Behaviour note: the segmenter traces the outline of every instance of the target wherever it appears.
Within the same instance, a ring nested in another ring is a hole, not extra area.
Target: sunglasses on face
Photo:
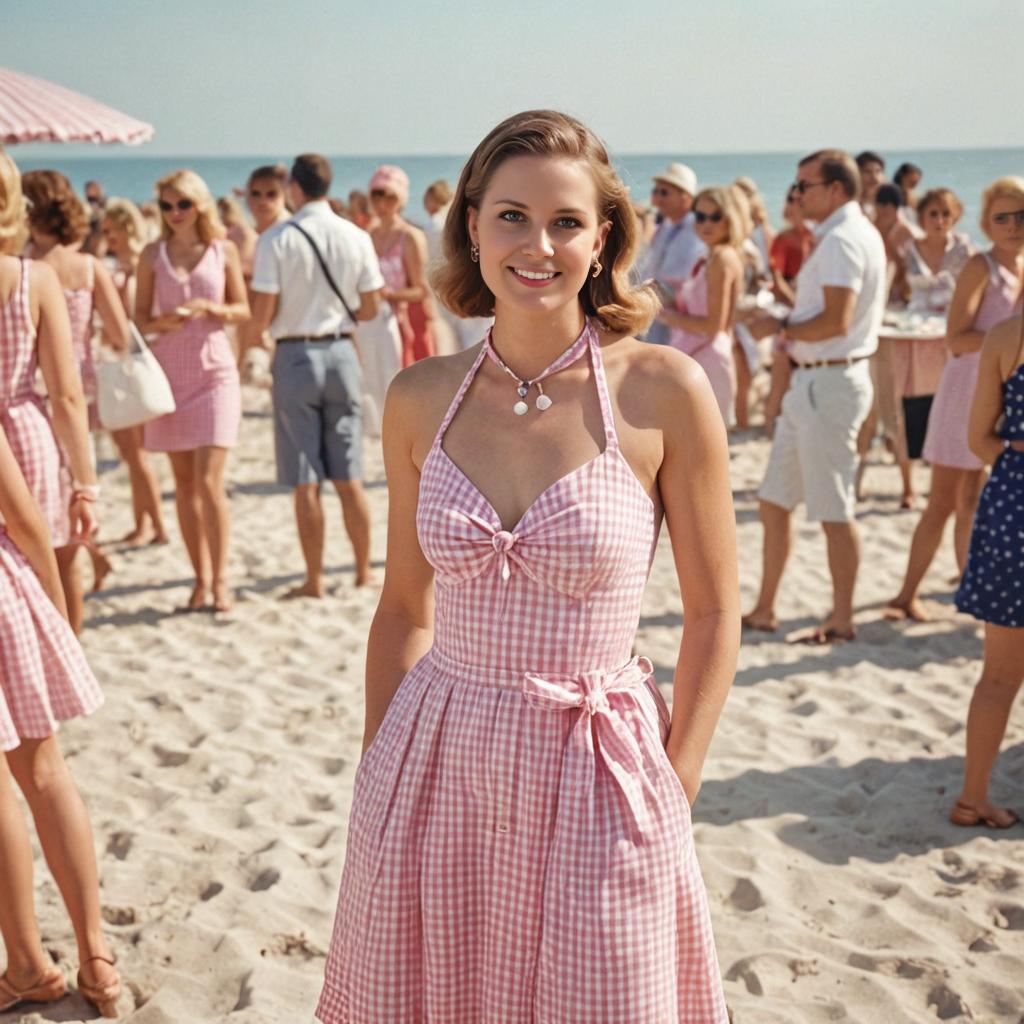
[[[382,189],[375,189],[370,192],[371,199],[387,199],[398,198],[394,194]]]
[[[799,180],[792,185],[792,192],[800,195],[804,195],[808,189],[818,186],[827,186],[831,182],[820,181],[812,182],[803,180]]]
[[[661,186],[654,186],[651,191],[652,195],[660,197],[667,197],[671,194],[668,188]]]
[[[993,223],[1003,226],[1015,222],[1017,227],[1024,228],[1024,208],[1019,210],[994,214],[992,218]]]
[[[256,199],[264,198],[269,200],[278,198],[281,193],[276,189],[272,189],[264,191],[256,188],[249,189],[249,198]]]
[[[161,211],[168,213],[175,209],[180,212],[184,212],[190,209],[195,205],[192,199],[184,198],[179,200],[175,203],[171,203],[160,199],[158,204]]]
[[[722,221],[723,215],[720,211],[713,213],[705,213],[701,211],[695,211],[695,220],[697,224],[702,224],[709,221],[712,223],[716,224]]]

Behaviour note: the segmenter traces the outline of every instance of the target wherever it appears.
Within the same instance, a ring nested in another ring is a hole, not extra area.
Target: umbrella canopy
[[[45,80],[0,67],[0,143],[11,144],[37,141],[139,144],[153,138],[153,127],[103,104]]]

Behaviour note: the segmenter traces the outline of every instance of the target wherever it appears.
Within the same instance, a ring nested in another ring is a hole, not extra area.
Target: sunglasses
[[[1024,209],[1020,209],[1015,211],[999,213],[992,216],[993,223],[1003,226],[1015,221],[1017,227],[1024,227]]]
[[[382,189],[373,189],[370,193],[371,198],[376,199],[396,198],[398,197],[394,194]]]
[[[187,198],[183,198],[174,203],[167,202],[161,199],[158,204],[161,211],[165,213],[170,212],[176,208],[179,212],[184,212],[190,209],[194,206],[193,200]]]
[[[276,189],[261,190],[256,188],[251,188],[249,191],[249,196],[254,199],[259,199],[263,198],[270,199],[275,199],[281,195],[280,191]]]
[[[667,197],[671,195],[670,191],[668,188],[661,186],[654,186],[651,191],[652,196]]]
[[[799,180],[791,186],[792,191],[802,196],[809,189],[818,186],[828,186],[832,182],[819,181],[815,182],[811,182],[803,180]]]
[[[695,220],[697,224],[702,224],[709,221],[716,224],[722,221],[723,215],[720,211],[710,214],[699,211],[695,211]]]

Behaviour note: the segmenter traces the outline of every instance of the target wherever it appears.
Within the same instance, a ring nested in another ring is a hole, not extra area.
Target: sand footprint
[[[728,899],[730,904],[737,909],[744,912],[751,912],[765,905],[761,892],[755,884],[748,878],[740,878],[736,883]]]

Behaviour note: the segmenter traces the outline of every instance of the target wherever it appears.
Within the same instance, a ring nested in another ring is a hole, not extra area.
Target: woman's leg
[[[26,989],[52,965],[43,950],[34,908],[33,871],[33,856],[26,824],[12,784],[7,758],[0,753],[0,929],[7,955],[7,976],[15,989]]]
[[[956,558],[960,574],[962,575],[966,567],[974,519],[981,491],[985,482],[985,474],[984,470],[968,471],[961,472],[961,481],[956,501],[954,535]]]
[[[81,633],[84,611],[81,575],[75,560],[81,546],[77,544],[70,544],[56,549],[55,553],[68,612],[68,616],[71,627],[76,635]]]
[[[210,557],[204,528],[202,503],[198,491],[197,453],[193,451],[169,452],[176,485],[176,508],[181,532],[196,578],[196,583],[188,603],[189,608],[195,610],[205,606],[211,578]]]
[[[986,623],[983,669],[971,701],[967,724],[965,770],[963,787],[952,820],[970,824],[971,812],[984,819],[990,820],[999,828],[1013,823],[1012,813],[989,802],[988,797],[989,781],[1005,731],[1011,707],[1024,679],[1024,628],[1011,628]]]
[[[737,429],[747,429],[749,425],[750,399],[753,380],[744,350],[738,343],[733,346],[733,360],[735,365],[736,385],[734,404],[735,425]]]
[[[141,541],[145,534],[145,517],[150,517],[154,531],[153,543],[163,543],[167,540],[160,505],[160,492],[155,472],[146,456],[143,446],[143,427],[137,426],[113,432],[112,436],[129,473],[135,522],[135,529],[124,540],[129,543]]]
[[[229,546],[230,524],[230,507],[224,487],[224,477],[228,448],[205,446],[196,451],[196,481],[202,509],[204,533],[208,544],[212,569],[212,582],[215,611],[228,611],[231,606],[231,598],[226,579]]]
[[[917,621],[927,621],[929,615],[917,598],[918,590],[941,542],[946,523],[956,509],[961,477],[964,471],[942,466],[934,465],[931,474],[931,486],[928,501],[913,535],[905,578],[899,594],[889,602],[888,609],[893,617],[909,617]]]

